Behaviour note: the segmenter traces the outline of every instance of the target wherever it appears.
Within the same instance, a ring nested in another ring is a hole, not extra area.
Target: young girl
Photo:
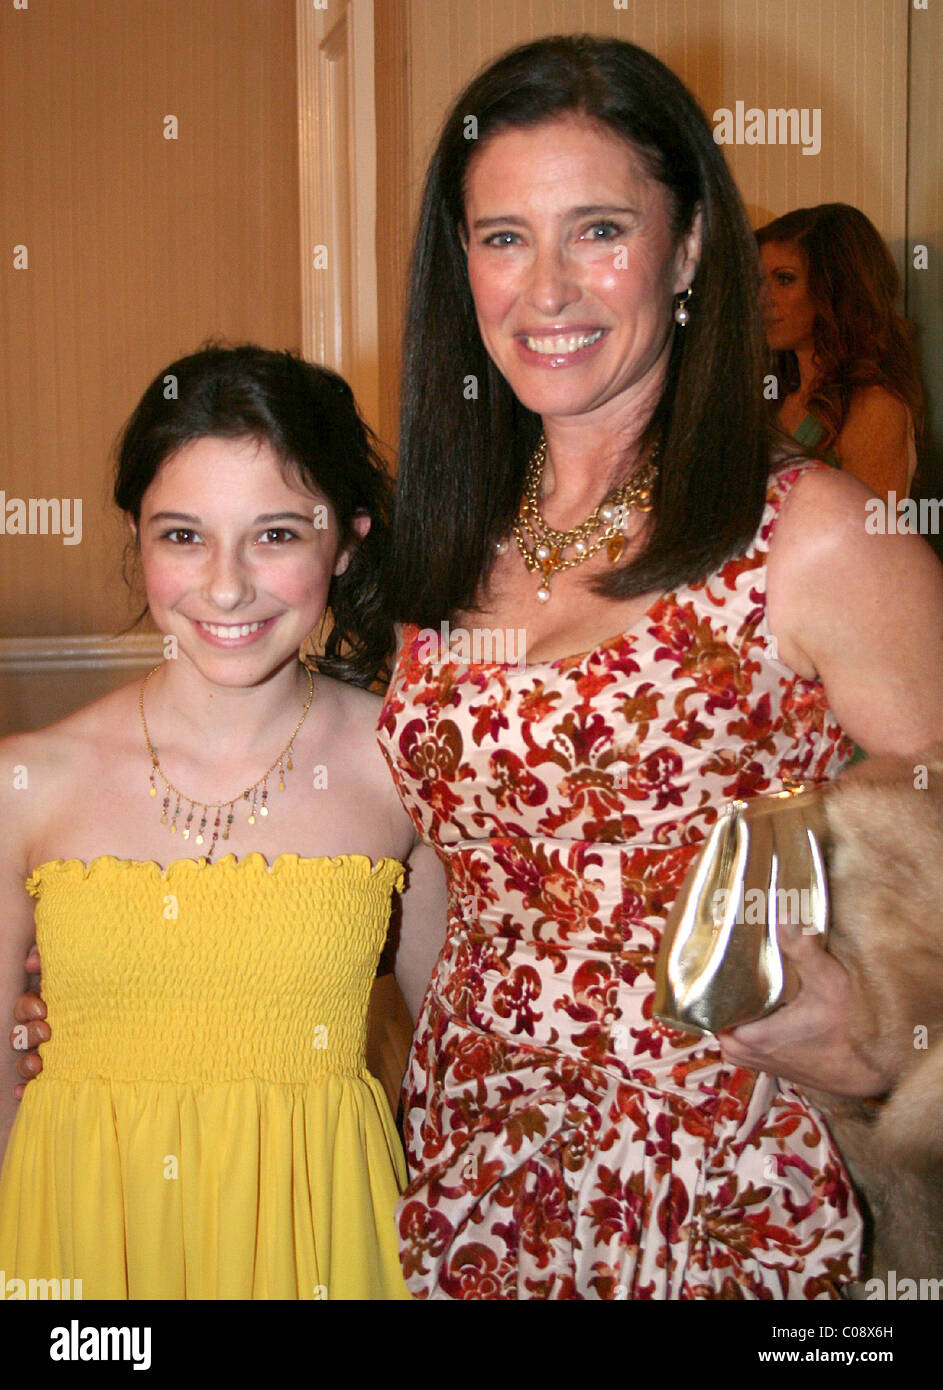
[[[7,1281],[57,1278],[83,1298],[405,1298],[392,1212],[406,1171],[385,1095],[364,1064],[366,1009],[391,906],[415,838],[375,742],[378,699],[366,691],[390,648],[377,577],[385,537],[386,480],[345,382],[286,353],[247,348],[205,350],[169,365],[148,388],[121,438],[114,496],[130,524],[153,620],[164,635],[164,662],[144,677],[45,729],[0,743],[4,836],[0,853],[0,962],[5,1014],[22,987],[22,960],[36,928],[50,1029],[41,1077],[25,1091],[0,1174],[0,1266]],[[427,924],[444,921],[438,865],[416,859],[403,925],[423,898]],[[330,611],[334,627],[314,671],[299,659],[299,649]],[[0,1095],[0,1155],[17,1108],[8,1082]],[[404,989],[411,1000],[424,982],[407,962]]]

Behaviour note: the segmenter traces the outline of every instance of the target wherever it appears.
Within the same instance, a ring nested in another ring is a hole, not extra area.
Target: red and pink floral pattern
[[[419,1298],[832,1299],[858,1272],[862,1222],[844,1169],[820,1115],[790,1084],[726,1064],[713,1040],[685,1036],[651,1020],[654,962],[667,910],[723,802],[779,789],[783,778],[829,779],[854,751],[829,711],[821,684],[801,679],[777,659],[765,613],[766,550],[782,500],[805,464],[773,475],[760,528],[750,548],[704,582],[661,597],[632,629],[581,655],[535,665],[457,664],[446,650],[429,660],[429,638],[408,627],[381,718],[380,739],[405,805],[446,866],[450,888],[449,929],[418,1023],[405,1084],[405,1129],[411,1181],[398,1209],[402,1265],[411,1292]]]

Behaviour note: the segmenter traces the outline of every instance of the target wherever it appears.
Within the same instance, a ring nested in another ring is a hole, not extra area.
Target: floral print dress
[[[766,552],[782,501],[805,464],[772,475],[759,531],[748,549],[705,581],[659,598],[630,630],[576,656],[522,667],[454,660],[446,648],[430,654],[430,634],[408,626],[381,717],[380,739],[405,805],[446,866],[449,882],[449,931],[423,1004],[404,1085],[405,1140],[411,1180],[397,1212],[406,1283],[416,1297],[463,1299],[825,1299],[858,1276],[862,1222],[845,1169],[817,1110],[789,1083],[726,1063],[713,1039],[683,1035],[651,1019],[654,963],[667,911],[723,802],[781,789],[782,778],[829,779],[849,760],[853,747],[829,712],[821,683],[800,678],[777,659],[766,616]]]

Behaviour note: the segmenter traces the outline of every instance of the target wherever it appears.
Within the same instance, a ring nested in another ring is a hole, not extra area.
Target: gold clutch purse
[[[826,875],[827,825],[823,804],[828,786],[817,785],[727,804],[713,828],[669,912],[656,966],[653,1015],[670,1026],[689,1033],[713,1034],[765,1016],[794,996],[799,985],[794,971],[779,949],[776,922],[789,920],[824,943],[828,920],[828,888]]]

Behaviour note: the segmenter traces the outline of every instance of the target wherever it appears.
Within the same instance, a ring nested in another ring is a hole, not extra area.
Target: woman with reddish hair
[[[895,309],[901,288],[899,273],[884,241],[864,213],[846,204],[832,203],[793,211],[764,226],[757,234],[764,270],[763,310],[767,344],[774,354],[778,387],[776,423],[808,450],[861,479],[878,494],[907,495],[916,466],[915,431],[922,417],[922,394],[908,324]]]

